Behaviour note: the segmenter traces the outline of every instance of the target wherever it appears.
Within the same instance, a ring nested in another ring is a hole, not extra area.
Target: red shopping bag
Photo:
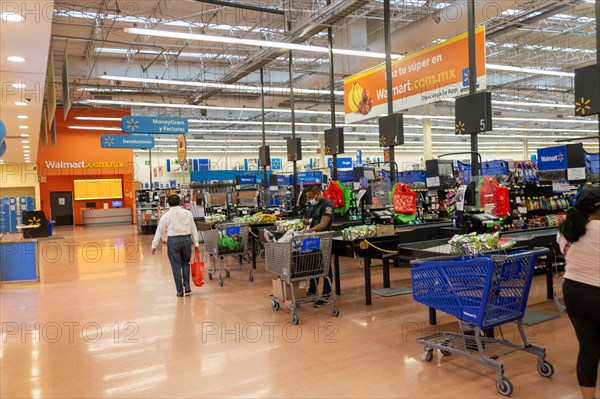
[[[323,196],[331,201],[336,209],[339,208],[343,208],[345,204],[343,189],[339,186],[339,182],[335,181],[331,181],[327,189],[323,191]]]
[[[494,176],[485,176],[481,185],[479,195],[479,206],[481,209],[485,209],[496,216],[501,217],[508,216],[510,213],[510,201],[508,191],[508,189],[500,186]]]
[[[417,212],[416,205],[416,193],[410,189],[410,187],[406,184],[401,182],[396,184],[395,189],[393,195],[393,201],[394,209],[395,213],[404,214],[413,214]]]
[[[194,252],[194,257],[192,262],[190,265],[191,269],[191,273],[193,282],[196,287],[202,287],[204,284],[204,263],[201,259],[200,252],[197,248]]]

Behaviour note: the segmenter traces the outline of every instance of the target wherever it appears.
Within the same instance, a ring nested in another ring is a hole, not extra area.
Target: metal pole
[[[391,50],[391,37],[390,20],[391,16],[390,9],[390,0],[384,0],[384,29],[385,41],[386,63],[386,85],[388,105],[388,115],[393,115],[393,96],[392,73]],[[392,185],[396,182],[395,157],[395,148],[393,144],[392,146],[389,146],[390,176]]]
[[[328,38],[329,60],[329,72],[330,94],[331,121],[331,127],[336,128],[335,106],[334,89],[334,70],[333,47],[333,38],[332,27],[330,26],[327,31],[328,31]],[[337,159],[337,154],[332,154],[332,180],[338,180]],[[327,0],[327,5],[330,5],[330,0]]]
[[[265,116],[265,112],[264,89],[264,80],[263,69],[261,66],[260,71],[261,97],[261,101],[262,119],[261,117],[262,125],[262,145],[266,147],[266,139]],[[266,190],[268,184],[267,179],[268,178],[267,173],[266,165],[263,165],[263,186]]]
[[[153,173],[152,168],[152,161],[151,152],[151,148],[149,148],[149,163],[150,181],[150,187],[151,191],[153,189],[153,185],[152,174]]]
[[[600,55],[598,52],[600,49],[600,0],[596,0],[595,3],[595,7],[596,29],[596,36],[597,58],[597,63],[600,63]],[[600,115],[598,115],[598,128],[600,134]],[[599,154],[600,152],[600,137],[599,139],[598,145],[599,147]]]
[[[289,59],[288,65],[289,71],[290,93],[291,124],[292,139],[296,140],[295,127],[295,112],[294,105],[293,82],[293,71],[292,64],[293,60],[292,55],[292,51],[288,51]],[[295,199],[297,198],[297,161],[294,156],[293,162],[292,191],[292,198],[294,198],[293,205],[294,203],[294,212],[296,209],[296,203]]]
[[[476,92],[477,72],[476,68],[475,21],[475,4],[474,0],[468,0],[467,7],[468,5],[468,42],[469,64],[469,94],[473,96]],[[477,156],[473,153],[478,153],[478,136],[476,133],[471,135],[471,150],[472,154],[471,159],[471,176],[479,176],[479,171],[480,167]]]

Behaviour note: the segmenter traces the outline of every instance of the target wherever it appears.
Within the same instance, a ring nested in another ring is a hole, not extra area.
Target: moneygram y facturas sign
[[[166,134],[184,134],[188,132],[188,118],[159,117],[137,116],[124,116],[121,121],[122,132],[128,133]]]

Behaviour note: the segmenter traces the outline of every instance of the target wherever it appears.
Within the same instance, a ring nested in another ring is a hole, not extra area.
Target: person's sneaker
[[[320,308],[326,306],[328,302],[327,301],[327,300],[320,299],[316,301],[313,306],[316,308]]]
[[[177,293],[177,297],[182,297],[185,295],[182,293]]]
[[[186,288],[185,286],[185,294],[188,295],[186,294],[191,294],[191,289],[188,285]]]
[[[307,297],[314,297],[318,295],[314,292],[307,292]]]

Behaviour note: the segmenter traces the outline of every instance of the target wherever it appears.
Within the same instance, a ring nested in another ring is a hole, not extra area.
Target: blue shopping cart
[[[555,368],[545,359],[545,348],[531,344],[527,340],[522,323],[537,256],[549,252],[547,248],[528,251],[517,251],[507,254],[468,256],[446,260],[413,261],[412,278],[413,297],[416,301],[456,317],[460,320],[461,332],[439,332],[416,340],[425,346],[424,359],[430,362],[433,358],[433,349],[438,349],[445,356],[457,353],[496,371],[496,387],[499,393],[505,396],[511,395],[513,391],[512,383],[504,375],[503,365],[498,360],[502,355],[519,350],[534,354],[538,357],[537,370],[544,377],[552,377]],[[484,336],[483,332],[509,322],[516,322],[522,345],[499,338]],[[509,348],[509,352],[500,352],[501,348]]]

